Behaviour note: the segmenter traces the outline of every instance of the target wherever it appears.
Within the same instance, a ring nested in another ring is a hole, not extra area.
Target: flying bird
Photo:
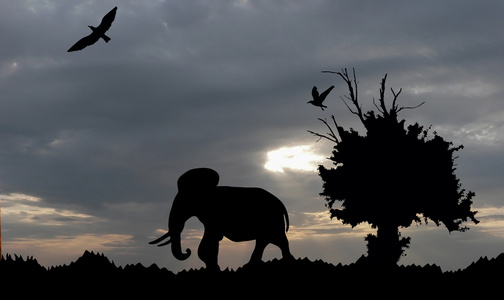
[[[81,39],[70,48],[67,52],[71,52],[81,50],[88,46],[92,45],[98,41],[101,37],[107,44],[110,38],[104,34],[110,27],[115,18],[117,7],[114,7],[111,11],[104,16],[99,26],[98,27],[88,26],[93,32],[89,35]]]
[[[319,95],[316,85],[312,89],[312,94],[313,100],[307,102],[307,103],[311,103],[312,105],[320,107],[323,111],[325,107],[326,108],[328,107],[322,104],[322,103],[330,92],[334,87],[335,86],[331,86],[326,90]]]

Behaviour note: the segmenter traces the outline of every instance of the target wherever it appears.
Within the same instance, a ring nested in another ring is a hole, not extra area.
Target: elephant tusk
[[[157,239],[153,241],[149,242],[149,244],[156,244],[162,241],[170,236],[170,232],[167,232],[167,233]],[[167,244],[165,243],[161,244],[163,245]],[[166,242],[168,243],[171,241]],[[160,244],[159,246],[161,246]]]
[[[158,247],[161,247],[167,245],[171,243],[171,239],[169,239],[169,240],[163,243],[158,245]]]

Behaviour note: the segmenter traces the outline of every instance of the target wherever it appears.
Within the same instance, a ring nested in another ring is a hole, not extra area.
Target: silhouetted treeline
[[[232,270],[227,269],[220,272],[209,272],[204,269],[183,271],[176,274],[164,268],[160,268],[154,264],[148,267],[139,264],[122,266],[117,266],[102,254],[86,251],[80,258],[68,265],[44,268],[32,256],[25,260],[21,257],[8,255],[0,261],[0,282],[4,292],[13,291],[25,296],[29,295],[48,296],[55,298],[68,298],[78,296],[92,296],[96,297],[113,296],[152,296],[185,295],[190,298],[217,296],[230,298],[242,295],[268,297],[283,296],[299,297],[304,294],[312,298],[318,296],[355,296],[360,298],[365,296],[394,295],[394,298],[407,298],[418,294],[444,296],[461,296],[476,292],[480,295],[496,293],[503,278],[504,262],[504,253],[495,258],[481,258],[462,270],[443,272],[439,266],[434,265],[416,266],[400,266],[386,269],[367,265],[364,260],[348,265],[333,265],[320,260],[312,261],[306,258],[293,261],[274,260],[252,266],[247,266]]]

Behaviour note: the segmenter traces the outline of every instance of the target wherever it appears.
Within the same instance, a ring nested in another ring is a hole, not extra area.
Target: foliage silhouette
[[[184,254],[181,249],[181,233],[187,220],[195,215],[203,224],[205,229],[204,234],[198,249],[198,256],[206,265],[208,270],[219,270],[218,260],[219,242],[225,237],[234,242],[256,240],[256,245],[249,263],[257,263],[261,261],[264,249],[270,243],[279,247],[284,258],[293,260],[286,235],[289,225],[288,213],[282,202],[272,194],[260,188],[249,188],[218,186],[219,176],[216,171],[206,168],[198,168],[189,170],[178,178],[178,192],[173,203],[168,222],[169,232],[149,244],[156,244],[168,238],[171,238],[158,246],[170,244],[173,255],[180,260],[186,260],[191,254],[190,248]]]
[[[475,212],[471,210],[472,199],[475,194],[464,190],[455,174],[454,153],[464,146],[454,147],[452,143],[445,140],[435,132],[431,136],[430,131],[417,123],[405,127],[405,120],[398,120],[398,112],[414,107],[398,107],[397,99],[401,91],[397,92],[391,89],[394,98],[390,110],[386,106],[384,95],[387,74],[381,81],[379,103],[373,102],[379,113],[371,111],[364,114],[358,99],[357,82],[354,69],[352,79],[345,68],[342,72],[331,72],[340,76],[348,85],[350,95],[345,97],[354,105],[354,110],[343,100],[351,112],[359,117],[367,132],[364,137],[352,128],[347,130],[337,124],[333,115],[332,119],[337,135],[326,120],[321,120],[331,131],[326,135],[310,132],[321,138],[326,138],[336,144],[330,158],[336,167],[328,169],[319,165],[319,174],[324,182],[322,194],[325,198],[332,217],[354,227],[363,222],[368,222],[373,228],[377,228],[377,235],[370,234],[366,237],[368,252],[367,261],[374,264],[387,265],[395,265],[411,241],[409,237],[401,237],[398,227],[409,227],[413,222],[420,223],[432,220],[438,227],[442,223],[450,232],[468,230],[460,223],[470,220],[477,224]],[[341,208],[336,208],[336,201],[341,202]]]
[[[103,17],[101,22],[98,27],[88,26],[92,31],[92,33],[76,42],[71,48],[66,51],[71,52],[82,50],[86,47],[95,44],[101,37],[107,44],[110,40],[110,37],[106,36],[105,33],[111,26],[115,18],[117,7],[115,7]]]
[[[102,254],[85,251],[81,257],[68,265],[45,268],[32,258],[12,257],[8,255],[0,263],[0,278],[4,293],[11,291],[17,296],[25,297],[47,295],[57,299],[64,299],[87,296],[97,298],[135,296],[144,298],[175,295],[206,298],[218,296],[233,297],[244,295],[255,297],[298,297],[302,293],[315,297],[354,296],[375,298],[382,294],[402,296],[421,290],[425,292],[435,292],[438,297],[447,296],[454,298],[458,296],[467,296],[468,289],[458,287],[463,283],[470,283],[472,288],[477,291],[479,296],[492,295],[499,291],[501,278],[497,275],[504,267],[504,253],[492,259],[482,258],[462,270],[443,272],[440,267],[433,265],[419,266],[415,265],[401,266],[386,270],[361,264],[335,265],[320,260],[312,261],[306,258],[294,260],[274,260],[259,264],[247,265],[236,270],[227,270],[220,272],[209,272],[205,269],[195,270],[185,270],[175,274],[165,268],[160,268],[154,264],[148,267],[138,264],[122,266],[117,266]],[[338,282],[338,287],[334,287],[333,282]]]

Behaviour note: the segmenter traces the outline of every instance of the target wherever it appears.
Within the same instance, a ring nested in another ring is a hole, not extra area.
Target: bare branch
[[[328,128],[330,131],[330,135],[338,142],[339,142],[337,137],[336,135],[328,123],[324,120],[320,119]],[[335,125],[336,130],[338,129],[337,125],[334,115],[331,116],[331,117]]]
[[[356,75],[354,67],[352,70],[353,70],[353,76],[355,88],[355,96],[356,106],[358,103],[357,104],[358,99],[358,87],[357,89],[358,83],[356,79]],[[359,110],[361,116],[362,114],[362,110],[361,112],[362,105],[360,105]]]
[[[396,94],[395,91],[394,92],[393,88],[390,88],[391,91],[394,97],[392,106],[392,110],[396,111],[397,112],[399,111],[397,105],[396,106],[396,101],[399,95],[402,91],[402,88],[400,88],[400,89]]]
[[[337,129],[338,125],[335,119],[334,115],[331,115],[331,119],[332,119],[334,124]]]
[[[319,120],[324,123],[329,130],[330,132],[327,133],[327,135],[317,133],[313,131],[307,130],[310,133],[314,135],[319,137],[320,138],[316,141],[318,142],[320,139],[324,138],[335,143],[339,143],[340,142],[338,138],[331,127],[325,119],[318,118],[318,120]],[[331,117],[335,125],[336,129],[338,128],[334,115],[331,116]]]
[[[337,123],[335,118],[334,115],[331,115],[331,119],[332,119],[337,132],[338,132],[338,134],[341,140],[341,135],[340,128]],[[335,139],[338,140],[338,138]]]
[[[379,112],[383,114],[383,112],[380,107],[376,104],[375,99],[373,96],[373,103],[375,107],[376,107]]]
[[[419,105],[408,107],[402,107],[397,110],[397,112],[399,112],[404,109],[414,109],[419,107],[423,105],[424,103],[425,105],[425,101],[419,104]]]
[[[310,130],[306,130],[310,133],[314,135],[319,137],[319,139],[315,142],[321,141],[319,140],[323,138],[335,143],[338,143],[338,141],[332,138],[331,138],[328,136],[321,134],[315,132]]]
[[[385,117],[389,115],[389,113],[386,108],[385,102],[384,95],[386,80],[388,74],[385,74],[380,83],[380,89],[379,93],[380,93],[379,99],[380,105],[382,109],[380,111]]]
[[[356,80],[356,76],[355,69],[353,69],[353,79],[349,76],[347,68],[341,70],[341,72],[327,71],[322,71],[322,73],[327,73],[336,74],[340,76],[347,84],[349,93],[349,96],[345,96],[346,99],[350,100],[355,107],[357,111],[350,109],[349,105],[345,102],[343,98],[342,99],[345,104],[352,114],[356,114],[364,125],[365,121],[364,116],[362,110],[362,105],[359,104],[358,99],[358,81]]]
[[[344,99],[344,98],[340,96],[340,97],[348,109],[352,114],[358,115],[358,113],[351,109]],[[347,99],[349,98],[345,96]],[[349,100],[351,100],[350,98]]]
[[[306,131],[314,135],[319,137],[319,139],[315,142],[321,141],[319,140],[323,138],[335,143],[337,143],[337,141],[325,135],[320,134],[312,131],[310,130],[308,130]]]
[[[329,129],[330,133],[326,133],[336,141],[334,142],[338,142],[338,139],[331,127],[327,122],[325,119],[318,118],[319,120],[325,124],[328,129]],[[334,115],[333,117],[333,121],[335,122]]]
[[[347,83],[349,94],[340,97],[350,112],[358,116],[362,123],[366,126],[365,118],[362,109],[362,104],[359,103],[358,98],[358,83],[356,76],[355,69],[352,69],[353,73],[352,79],[350,76],[346,68],[341,70],[341,72],[329,71],[320,71],[323,73],[337,74]],[[392,105],[390,110],[387,109],[385,101],[385,93],[386,81],[388,74],[385,74],[380,83],[379,98],[377,102],[373,97],[373,104],[384,117],[396,117],[398,112],[404,109],[415,109],[426,103],[424,102],[416,106],[406,107],[398,107],[397,100],[402,91],[402,88],[396,92],[392,87],[390,89],[393,95]],[[355,109],[351,108],[345,99],[351,101]]]

